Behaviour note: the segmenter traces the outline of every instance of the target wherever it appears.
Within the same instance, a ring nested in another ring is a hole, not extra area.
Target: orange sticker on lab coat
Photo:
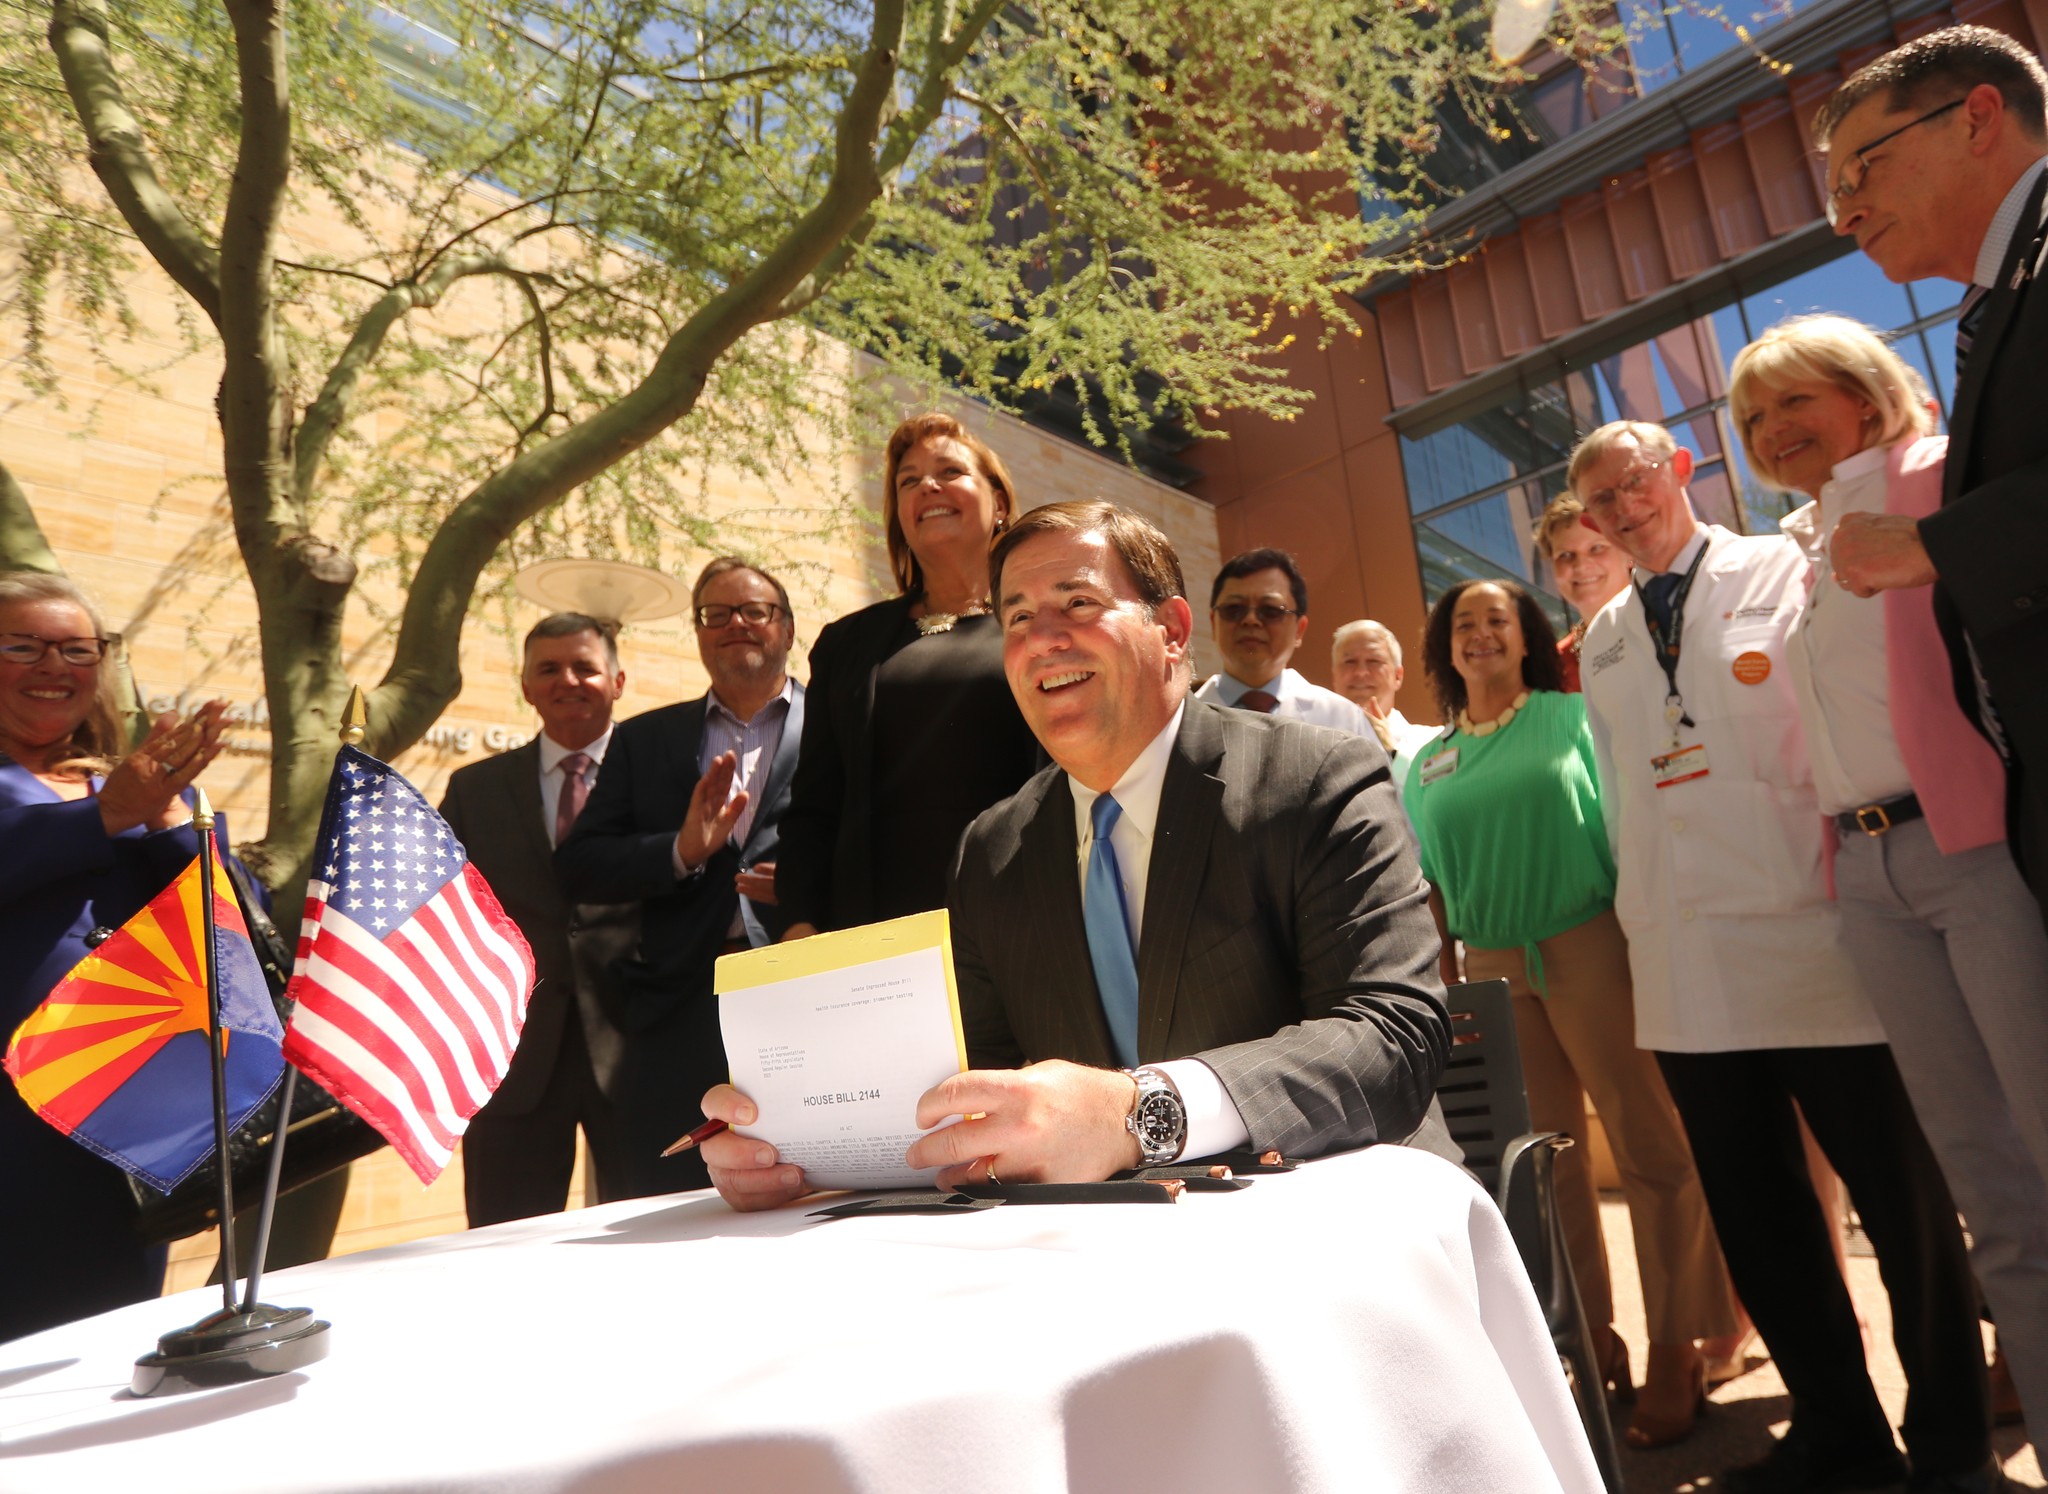
[[[1741,654],[1734,660],[1732,670],[1735,680],[1746,685],[1754,685],[1767,681],[1772,671],[1772,664],[1768,654],[1756,651],[1749,651]]]

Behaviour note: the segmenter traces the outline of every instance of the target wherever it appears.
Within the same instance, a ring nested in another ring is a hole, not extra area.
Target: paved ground
[[[1629,1494],[1706,1494],[1720,1487],[1719,1471],[1762,1455],[1769,1437],[1783,1431],[1790,1411],[1783,1384],[1773,1365],[1766,1363],[1715,1391],[1692,1437],[1674,1447],[1648,1452],[1623,1451],[1623,1472]],[[1888,1303],[1872,1258],[1852,1253],[1849,1262],[1850,1290],[1873,1331],[1870,1372],[1895,1426],[1902,1413],[1905,1383],[1891,1342]],[[1617,1193],[1603,1197],[1602,1216],[1607,1236],[1619,1330],[1629,1345],[1638,1378],[1648,1352],[1627,1210]],[[2020,1489],[2048,1488],[2024,1427],[1999,1429],[1995,1444],[2011,1481]],[[1627,1408],[1617,1410],[1617,1430]]]

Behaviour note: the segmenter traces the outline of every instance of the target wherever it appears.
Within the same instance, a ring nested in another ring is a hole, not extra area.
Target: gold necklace
[[[913,619],[921,637],[952,631],[959,620],[965,617],[987,615],[993,612],[992,602],[985,599],[969,605],[956,613],[928,613]]]
[[[1499,716],[1487,722],[1475,724],[1463,708],[1456,712],[1454,720],[1457,729],[1460,733],[1477,738],[1492,735],[1509,725],[1530,698],[1530,692],[1524,689]]]

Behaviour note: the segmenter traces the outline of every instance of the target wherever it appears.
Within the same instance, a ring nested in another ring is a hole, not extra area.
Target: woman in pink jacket
[[[1834,823],[1832,872],[1844,945],[1883,1024],[1913,1104],[1973,1234],[1973,1264],[1996,1317],[2022,1402],[2048,1427],[2048,934],[2004,844],[2004,773],[1996,751],[1963,716],[1927,587],[1860,599],[1836,583],[1826,550],[1840,516],[1852,510],[1922,516],[1938,507],[1946,439],[1935,437],[1924,382],[1869,327],[1845,317],[1819,315],[1786,320],[1740,352],[1731,371],[1730,412],[1756,474],[1813,500],[1780,523],[1811,558],[1806,604],[1787,651],[1821,807]]]

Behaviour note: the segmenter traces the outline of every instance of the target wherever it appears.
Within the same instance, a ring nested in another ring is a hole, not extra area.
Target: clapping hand
[[[694,871],[727,844],[749,797],[745,790],[733,795],[732,786],[737,767],[737,754],[729,751],[716,757],[697,783],[675,842],[676,855],[684,866]]]
[[[103,824],[110,836],[138,826],[154,832],[183,824],[190,815],[180,796],[221,751],[226,702],[213,699],[182,719],[168,712],[156,717],[147,736],[109,774],[96,797]]]

